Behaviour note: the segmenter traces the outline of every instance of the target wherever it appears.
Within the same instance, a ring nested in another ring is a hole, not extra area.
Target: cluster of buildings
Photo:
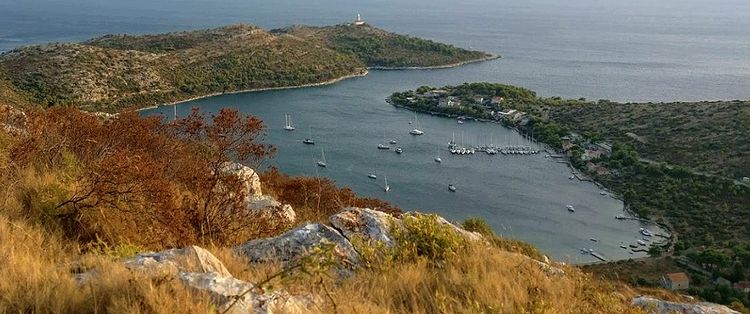
[[[663,276],[661,280],[662,286],[667,289],[675,291],[680,290],[685,290],[689,289],[690,285],[690,278],[686,273],[682,272],[677,272],[673,273],[668,273]],[[717,286],[724,286],[731,287],[740,292],[745,293],[750,293],[750,281],[741,281],[733,283],[726,279],[722,277],[718,277],[714,282]]]
[[[501,110],[502,106],[506,99],[501,96],[485,97],[477,94],[468,100],[463,100],[458,97],[449,95],[449,91],[442,89],[434,89],[421,94],[417,94],[415,98],[406,99],[411,102],[416,102],[418,98],[431,100],[435,102],[437,107],[441,109],[454,108],[459,108],[469,106],[477,106],[483,108],[493,119],[498,121],[505,119],[511,122],[519,122],[528,115],[524,112],[513,109]]]

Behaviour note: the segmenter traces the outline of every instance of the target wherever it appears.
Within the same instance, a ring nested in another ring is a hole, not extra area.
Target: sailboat
[[[382,143],[379,143],[377,147],[378,149],[385,150],[389,150],[390,148],[389,146]],[[385,140],[385,131],[384,133],[384,142]]]
[[[324,152],[322,148],[321,151],[322,159],[317,162],[317,165],[320,167],[327,167],[327,165]]]
[[[388,184],[387,180],[387,176],[384,176],[385,183],[384,190],[386,192],[388,192],[390,190],[390,186]]]
[[[304,144],[311,145],[315,145],[315,142],[312,138],[311,128],[310,127],[310,132],[309,137],[304,140],[303,141]]]
[[[419,123],[418,125],[416,110],[415,112],[415,119],[414,119],[416,126],[414,129],[409,132],[410,134],[418,136],[418,135],[422,135],[425,133],[419,129]]]
[[[437,163],[441,163],[442,161],[441,157],[440,156],[440,150],[439,147],[437,151],[437,155],[434,159],[435,162]]]
[[[295,129],[292,125],[291,119],[290,115],[286,114],[285,115],[285,125],[284,130],[289,131],[294,131]]]

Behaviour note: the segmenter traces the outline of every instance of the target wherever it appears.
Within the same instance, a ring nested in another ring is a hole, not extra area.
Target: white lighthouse
[[[354,25],[361,26],[359,25],[364,25],[365,23],[366,22],[362,19],[360,14],[357,14],[357,17],[354,23]]]

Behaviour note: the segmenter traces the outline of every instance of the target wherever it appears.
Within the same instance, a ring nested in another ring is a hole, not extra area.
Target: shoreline
[[[660,247],[667,247],[667,251],[663,254],[671,256],[674,247],[675,239],[677,235],[673,229],[666,223],[659,221],[659,217],[640,217],[625,204],[623,198],[601,183],[589,177],[585,181],[576,175],[579,171],[566,159],[565,163],[578,180],[590,182],[599,188],[607,191],[608,196],[623,203],[623,212],[629,215],[628,220],[636,220],[642,223],[648,223],[662,228],[667,234],[666,238],[668,242]],[[427,110],[423,110],[392,102],[389,97],[385,102],[395,107],[401,109],[453,119],[457,118],[460,115]],[[477,122],[490,123],[496,124],[520,134],[522,134],[518,128],[507,125],[500,121],[477,118],[467,116],[467,118],[476,119]],[[614,262],[622,260],[629,260],[629,258],[611,259],[607,261],[598,261],[579,264],[581,265],[598,264]],[[546,152],[550,153],[550,150],[556,151],[545,142],[539,142],[543,147]],[[640,258],[652,258],[652,256],[646,256]]]
[[[433,66],[417,67],[396,67],[376,66],[368,67],[369,70],[392,71],[407,70],[423,70],[440,69],[444,69],[453,68],[469,64],[482,62],[500,59],[501,55],[491,54],[479,59],[468,60],[450,64]]]
[[[140,108],[133,111],[137,112],[155,109],[160,107],[177,105],[183,103],[206,98],[224,95],[269,91],[294,89],[325,86],[335,84],[342,81],[359,77],[364,77],[369,74],[369,70],[388,71],[415,70],[448,69],[458,67],[469,64],[501,59],[501,55],[491,54],[486,57],[444,65],[421,67],[368,67],[357,73],[350,74],[336,78],[321,82],[298,85],[271,87],[253,88],[227,92],[217,92],[161,104]]]
[[[331,85],[342,81],[359,77],[364,77],[369,74],[369,70],[365,69],[358,73],[350,74],[336,78],[321,82],[287,86],[269,87],[256,88],[225,92],[218,92],[189,98],[172,102],[140,108],[135,110],[137,112],[154,109],[165,106],[171,106],[196,100],[218,96],[244,93],[261,92],[265,91],[284,90],[315,87]]]

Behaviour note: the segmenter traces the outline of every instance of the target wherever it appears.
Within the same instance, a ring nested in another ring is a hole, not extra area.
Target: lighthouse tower
[[[362,19],[360,14],[357,14],[357,17],[354,23],[354,25],[361,26],[359,25],[364,25],[365,23],[366,22]]]

